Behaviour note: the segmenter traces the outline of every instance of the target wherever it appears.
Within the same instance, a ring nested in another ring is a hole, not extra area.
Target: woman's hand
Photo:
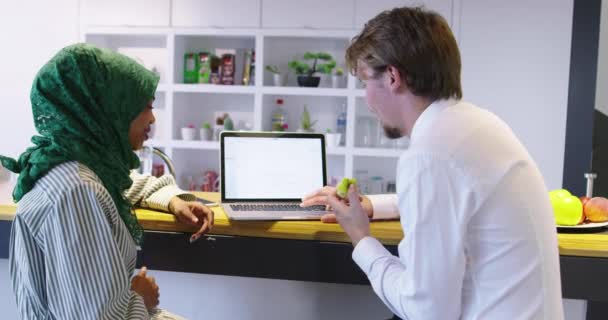
[[[137,275],[132,278],[131,285],[131,290],[143,297],[145,306],[149,311],[155,308],[159,305],[159,299],[160,295],[158,286],[155,282],[154,278],[150,276],[147,276],[147,267],[142,267]]]
[[[209,230],[211,230],[214,222],[214,213],[211,209],[196,201],[185,201],[176,196],[171,199],[169,205],[169,211],[175,215],[178,220],[183,223],[198,227],[200,229],[190,237],[190,242],[196,241],[204,233]]]

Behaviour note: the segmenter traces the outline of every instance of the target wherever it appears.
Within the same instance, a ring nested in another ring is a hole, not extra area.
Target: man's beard
[[[390,139],[398,139],[402,137],[403,135],[399,129],[397,128],[385,126],[383,126],[383,129],[386,137],[387,137]]]

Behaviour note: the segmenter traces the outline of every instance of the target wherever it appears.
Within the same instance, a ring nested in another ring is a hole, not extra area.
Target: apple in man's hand
[[[339,197],[343,199],[347,197],[350,185],[358,183],[356,182],[358,181],[354,178],[343,178],[340,183],[336,186],[336,192]]]

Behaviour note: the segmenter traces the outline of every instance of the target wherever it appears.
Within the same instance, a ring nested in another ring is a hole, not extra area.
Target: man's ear
[[[387,72],[389,83],[389,85],[392,91],[396,91],[400,89],[402,85],[403,81],[403,78],[399,70],[395,67],[391,65],[390,64],[387,68]]]

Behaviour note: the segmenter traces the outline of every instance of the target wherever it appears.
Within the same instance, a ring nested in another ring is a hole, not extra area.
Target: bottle
[[[283,99],[276,99],[275,104],[276,102],[276,106],[275,109],[272,114],[272,118],[271,122],[272,126],[272,131],[284,131],[285,127],[286,121],[285,113],[282,107],[283,103]]]
[[[251,52],[251,62],[250,69],[249,84],[250,86],[254,86],[255,84],[255,50],[252,49]]]
[[[346,120],[347,122],[346,106],[347,105],[343,104],[340,112],[338,115],[336,125],[336,132],[341,134],[340,140],[339,144],[343,146],[345,145],[346,133]]]

